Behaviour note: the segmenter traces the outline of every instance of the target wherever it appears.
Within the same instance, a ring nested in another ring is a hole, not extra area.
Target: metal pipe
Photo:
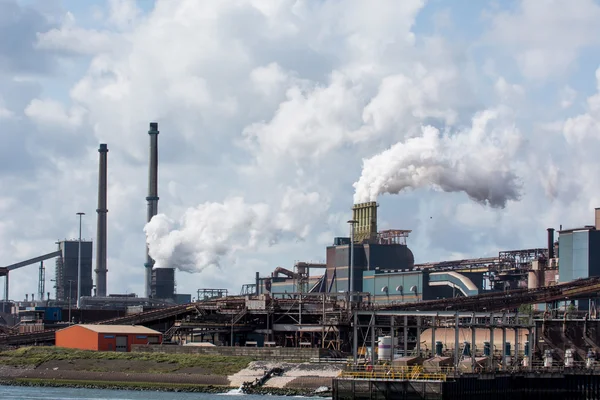
[[[77,308],[80,308],[81,286],[81,244],[82,238],[81,240],[82,222],[82,216],[86,214],[82,212],[78,212],[77,214],[79,217],[79,228],[78,251],[78,265],[77,288],[77,302],[76,304]]]
[[[105,297],[107,292],[107,212],[107,157],[108,149],[106,144],[100,144],[98,149],[99,155],[99,169],[98,192],[97,223],[96,254],[96,267],[95,271],[96,289],[96,296]]]
[[[158,129],[158,123],[151,121],[148,133],[150,137],[149,171],[148,182],[148,196],[146,197],[147,203],[147,222],[151,221],[152,217],[156,215],[158,211],[158,146],[157,146],[159,130]],[[146,245],[145,279],[145,297],[151,297],[152,291],[152,269],[154,265],[154,260],[150,257],[148,245]]]

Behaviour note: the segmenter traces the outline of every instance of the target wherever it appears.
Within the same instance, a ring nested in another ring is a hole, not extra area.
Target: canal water
[[[0,386],[0,399],[5,400],[74,400],[78,399],[101,400],[169,400],[173,399],[180,400],[224,400],[229,397],[241,397],[245,400],[288,400],[292,397],[272,396],[245,395],[234,389],[228,393],[221,394],[166,392],[140,391],[95,389],[63,388],[39,387]]]

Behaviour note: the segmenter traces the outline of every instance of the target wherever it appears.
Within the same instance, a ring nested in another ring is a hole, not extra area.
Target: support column
[[[391,344],[391,348],[392,348],[390,361],[392,362],[394,361],[395,347],[394,341],[396,336],[395,333],[395,317],[391,315],[390,320],[390,332]]]
[[[471,356],[472,362],[472,372],[475,372],[476,364],[476,329],[476,325],[475,321],[473,321],[473,325],[471,327],[472,335],[471,346],[472,358]]]
[[[435,355],[436,335],[436,316],[432,317],[432,321],[431,330],[432,334],[431,349],[431,357],[434,357]]]
[[[459,316],[458,311],[455,315],[455,334],[454,355],[455,359],[454,362],[455,368],[459,369],[458,368],[459,364],[459,359],[460,355],[459,350]]]
[[[404,357],[408,356],[408,316],[405,315],[404,318],[404,339],[403,337],[404,343]]]
[[[489,366],[490,370],[495,370],[494,357],[495,353],[494,334],[495,330],[494,317],[492,312],[491,316],[490,331],[490,353],[491,353],[489,361]]]
[[[420,357],[421,353],[421,342],[420,338],[421,328],[421,317],[419,316],[417,316],[417,320],[416,337],[416,341],[417,357]]]
[[[506,371],[507,367],[505,354],[506,340],[506,328],[504,325],[502,328],[502,351],[501,349],[502,361],[503,371]]]
[[[376,334],[376,316],[375,312],[372,312],[371,319],[372,323],[371,330],[371,334],[372,338],[371,343],[371,365],[375,365],[375,354]]]
[[[353,328],[353,355],[354,365],[358,364],[357,363],[358,353],[358,312],[354,311]]]

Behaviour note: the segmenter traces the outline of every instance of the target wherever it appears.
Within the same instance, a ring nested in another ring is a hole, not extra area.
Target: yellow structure
[[[378,204],[375,202],[369,202],[356,204],[352,207],[353,212],[353,220],[355,221],[354,242],[361,243],[365,241],[374,242],[377,240],[377,210]]]

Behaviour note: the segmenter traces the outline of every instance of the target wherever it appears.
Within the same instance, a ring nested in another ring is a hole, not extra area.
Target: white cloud
[[[597,93],[589,97],[586,102],[587,108],[585,113],[568,118],[564,124],[563,132],[566,138],[570,143],[577,142],[581,142],[585,139],[592,138],[597,140],[599,138],[598,134],[600,127],[600,67],[596,71],[596,81]]]
[[[577,96],[577,93],[574,89],[568,85],[567,85],[561,90],[560,95],[560,103],[561,107],[566,109],[567,108],[571,107]]]
[[[73,107],[69,110],[65,109],[64,105],[56,101],[49,99],[43,100],[37,99],[33,99],[29,105],[25,109],[25,115],[34,120],[37,124],[44,125],[51,125],[60,127],[73,129],[78,127],[82,124],[85,114],[85,110],[80,107]]]
[[[73,14],[67,12],[62,26],[42,33],[38,33],[38,37],[37,48],[45,50],[62,51],[75,54],[92,55],[111,50],[112,48],[122,44],[122,37],[118,42],[111,32],[86,29],[77,26]]]
[[[140,15],[142,11],[138,8],[136,0],[109,0],[109,17],[111,22],[121,29],[133,26]]]
[[[596,22],[600,16],[600,6],[593,0],[583,0],[575,2],[567,0],[518,0],[516,9],[509,11],[502,11],[490,16],[491,28],[487,38],[492,45],[502,45],[510,55],[514,57],[520,69],[527,78],[544,80],[565,74],[575,63],[580,53],[590,46],[600,44],[600,28]]]
[[[75,57],[77,68],[40,78],[38,72],[20,68],[1,69],[0,86],[5,108],[15,115],[2,121],[8,140],[0,149],[0,186],[12,188],[0,202],[0,250],[8,263],[54,248],[55,239],[76,235],[75,211],[88,211],[84,224],[85,236],[94,237],[98,142],[109,144],[109,292],[142,291],[149,121],[159,121],[159,212],[158,258],[198,272],[178,275],[178,292],[193,292],[201,285],[224,285],[233,290],[253,279],[255,269],[266,275],[275,265],[289,265],[300,259],[324,259],[324,247],[334,236],[346,235],[354,183],[361,178],[361,160],[413,143],[425,143],[422,153],[411,152],[412,165],[434,161],[446,168],[442,175],[475,198],[482,199],[472,183],[485,181],[486,172],[501,171],[518,177],[520,201],[508,201],[503,211],[479,206],[463,193],[438,192],[425,187],[444,188],[437,179],[397,196],[381,196],[381,226],[414,230],[409,243],[418,261],[486,255],[498,249],[544,246],[546,226],[588,223],[594,203],[600,201],[600,190],[579,181],[592,181],[600,172],[596,166],[599,96],[589,96],[584,112],[574,110],[570,87],[582,87],[569,74],[587,48],[597,44],[596,6],[584,0],[563,10],[563,3],[522,2],[516,9],[492,8],[484,55],[477,53],[478,38],[457,29],[468,23],[439,11],[434,28],[419,18],[419,30],[413,30],[422,7],[438,7],[421,1],[380,1],[377,8],[362,0],[315,2],[244,0],[224,2],[189,0],[159,0],[153,10],[144,14],[130,1],[112,2],[92,29],[84,24],[90,19],[69,17],[58,26],[39,28],[38,46],[31,52],[16,54],[11,65],[34,65],[29,57]],[[14,293],[35,292],[35,278],[24,272],[15,282]],[[487,189],[508,188],[503,176],[488,182]],[[396,152],[391,152],[387,170],[402,161]],[[520,71],[504,62],[515,55]],[[593,82],[593,77],[580,74],[577,79]],[[544,78],[561,77],[551,86]],[[426,142],[421,129],[429,126]],[[444,38],[435,34],[443,27]]]

